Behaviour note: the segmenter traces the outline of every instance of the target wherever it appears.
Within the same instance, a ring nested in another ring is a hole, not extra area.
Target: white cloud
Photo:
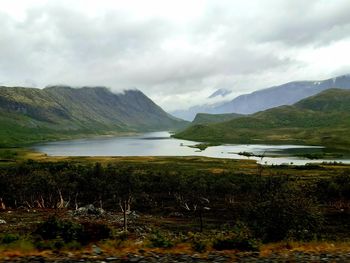
[[[134,87],[139,88],[167,110],[187,107],[201,102],[215,89],[223,87],[233,90],[236,95],[298,79],[322,79],[349,71],[350,25],[350,2],[346,0],[289,1],[285,0],[218,1],[210,0],[173,1],[157,0],[142,1],[102,0],[78,0],[74,1],[62,0],[19,0],[5,1],[0,0],[0,83],[7,85],[37,85],[41,87],[52,84],[85,85],[104,85],[116,90]]]

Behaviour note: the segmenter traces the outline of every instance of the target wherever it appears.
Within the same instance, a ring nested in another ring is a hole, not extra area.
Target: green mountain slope
[[[202,124],[217,123],[227,121],[240,117],[245,116],[241,114],[232,113],[222,114],[212,114],[202,113],[198,113],[192,122],[192,124],[196,125],[198,124]]]
[[[331,89],[303,100],[291,106],[283,106],[264,111],[245,117],[238,118],[230,121],[214,124],[192,126],[183,131],[176,134],[174,137],[202,141],[228,143],[284,143],[322,145],[334,148],[349,150],[350,144],[350,90]]]
[[[13,145],[60,138],[69,138],[77,136],[135,131],[147,131],[184,128],[185,122],[170,115],[164,111],[140,91],[136,90],[129,90],[119,94],[112,93],[108,88],[100,87],[89,88],[85,87],[77,89],[65,86],[53,86],[42,90],[33,88],[11,87],[0,87],[0,145]]]

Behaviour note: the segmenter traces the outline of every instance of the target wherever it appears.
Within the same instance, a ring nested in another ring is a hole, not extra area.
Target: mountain
[[[192,122],[192,124],[196,125],[198,124],[202,124],[217,123],[231,120],[237,118],[241,117],[244,115],[234,113],[222,114],[212,114],[202,113],[198,113]]]
[[[252,115],[238,118],[228,121],[214,124],[200,125],[194,125],[181,132],[177,133],[174,137],[200,141],[231,143],[270,143],[285,144],[289,143],[298,144],[323,145],[333,148],[341,149],[349,151],[350,147],[350,90],[334,89],[330,89],[313,96],[300,101],[292,106],[282,106],[256,113]]]
[[[189,121],[193,121],[197,113],[213,113],[215,107],[219,105],[220,104],[209,105],[211,104],[203,104],[205,105],[200,105],[194,106],[184,110],[180,110],[172,111],[171,114],[179,118]]]
[[[344,75],[338,77],[321,81],[299,81],[291,82],[281,85],[252,92],[252,93],[239,96],[230,101],[226,101],[214,103],[207,103],[203,105],[194,106],[186,110],[180,110],[172,112],[173,115],[191,121],[195,117],[197,113],[206,113],[215,114],[232,113],[249,114],[284,105],[291,105],[300,100],[316,94],[324,90],[332,88],[350,89],[350,75]],[[220,95],[224,91],[218,90],[212,94],[209,98],[213,96],[216,97]]]
[[[53,86],[42,89],[15,87],[0,87],[0,124],[2,128],[0,132],[0,145],[17,144],[65,137],[78,136],[82,134],[102,134],[113,132],[145,131],[175,129],[185,126],[185,122],[170,115],[164,111],[139,90],[128,90],[118,94],[113,93],[105,87],[92,87],[72,88],[68,86]]]
[[[321,81],[297,81],[257,91],[252,93],[239,96],[231,101],[210,109],[217,113],[232,113],[232,112],[244,114],[249,114],[268,109],[284,105],[291,105],[300,100],[316,94],[320,92],[331,88],[350,89],[350,75],[345,75]]]
[[[232,97],[231,95],[232,91],[225,89],[219,89],[214,92],[207,98],[206,102],[201,105],[196,105],[184,110],[176,110],[171,112],[171,114],[179,118],[189,121],[193,121],[197,113],[209,113],[213,114],[220,113],[215,110],[217,108],[225,102],[229,101]]]
[[[232,93],[232,91],[225,89],[219,89],[217,90],[208,97],[209,99],[214,98],[219,96],[224,97],[225,97],[230,94]]]

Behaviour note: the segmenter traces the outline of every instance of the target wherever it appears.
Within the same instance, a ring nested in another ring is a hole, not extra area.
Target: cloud
[[[346,0],[286,1],[288,0],[214,1],[195,0],[191,1],[124,1],[92,0],[78,1],[12,0],[0,7],[0,83],[7,85],[43,86],[57,84],[64,84],[76,86],[90,85],[107,86],[116,91],[134,87],[139,88],[167,110],[185,108],[204,101],[206,97],[216,89],[223,87],[238,95],[243,93],[297,79],[321,79],[329,77],[333,74],[348,70],[350,36],[350,3]]]
[[[305,1],[297,0],[295,1],[291,1],[287,4],[275,5],[274,11],[274,15],[268,17],[263,23],[263,26],[269,30],[263,30],[261,34],[260,40],[265,41],[279,41],[289,46],[312,45],[327,45],[331,42],[341,40],[347,37],[350,32],[350,6],[349,2],[344,0],[340,1]]]

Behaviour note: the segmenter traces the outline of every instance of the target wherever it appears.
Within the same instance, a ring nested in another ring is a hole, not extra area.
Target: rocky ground
[[[267,256],[262,256],[258,253],[231,253],[219,252],[211,253],[205,256],[197,254],[190,255],[184,254],[162,254],[150,252],[142,254],[129,254],[124,256],[100,255],[96,256],[86,255],[81,255],[81,257],[77,257],[72,255],[58,255],[55,257],[31,256],[23,257],[6,257],[1,259],[0,262],[30,262],[34,263],[49,262],[65,263],[82,262],[101,262],[99,263],[108,262],[175,262],[244,262],[345,262],[350,262],[350,253],[319,253],[297,252],[271,254]]]
[[[70,252],[66,251],[50,251],[48,255],[37,251],[34,254],[26,255],[19,251],[13,250],[4,250],[0,251],[0,263],[5,262],[21,262],[25,263],[30,262],[34,263],[49,262],[65,263],[82,262],[140,262],[234,262],[345,262],[350,262],[350,252],[349,243],[333,243],[322,246],[321,244],[311,244],[297,248],[292,246],[280,245],[264,248],[259,252],[215,251],[208,251],[202,254],[187,250],[187,251],[172,250],[164,251],[160,249],[155,251],[148,249],[144,250],[139,248],[133,250],[121,251],[117,249],[112,252],[99,247],[101,245],[97,243],[81,251]],[[27,210],[3,213],[0,222],[0,233],[3,233],[21,230],[26,231],[33,229],[33,226],[48,216],[46,211],[28,211]],[[120,228],[123,222],[123,218],[121,214],[104,213],[103,211],[88,206],[74,211],[63,212],[58,215],[64,218],[78,218],[82,220],[100,220],[102,212],[104,222],[117,225]],[[139,232],[142,233],[146,231],[140,226],[148,225],[141,220],[147,220],[148,224],[157,218],[142,216],[142,217],[133,212],[129,217],[130,227],[135,235]]]

